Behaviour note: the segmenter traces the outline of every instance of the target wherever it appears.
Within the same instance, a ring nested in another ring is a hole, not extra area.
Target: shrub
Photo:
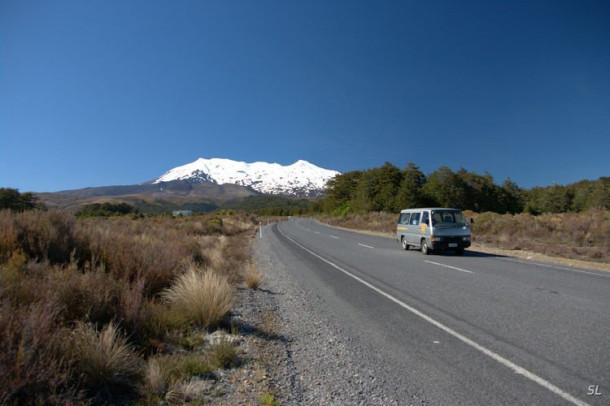
[[[13,213],[9,211],[1,211],[0,216],[0,261],[6,261],[15,249],[20,249],[31,259],[39,261],[47,260],[59,264],[68,262],[72,253],[76,248],[73,236],[74,219],[66,214],[54,211],[39,211],[35,210],[19,213]]]
[[[233,302],[234,290],[225,277],[211,271],[203,272],[191,266],[187,272],[179,276],[173,285],[163,293],[164,298],[168,301],[176,312],[177,316],[187,323],[192,323],[209,328],[217,326],[229,311]]]
[[[260,401],[261,406],[279,406],[282,404],[275,398],[275,394],[276,393],[272,392],[271,393],[267,393],[261,394],[259,399]]]
[[[110,275],[98,269],[83,273],[77,269],[66,268],[48,272],[46,276],[46,300],[57,304],[60,312],[59,316],[63,323],[73,324],[78,321],[90,322],[99,326],[109,323],[119,314],[121,295],[125,286],[120,284]]]
[[[161,363],[155,358],[150,358],[146,364],[144,371],[144,382],[141,390],[142,394],[149,396],[152,395],[161,396],[166,392],[170,382],[170,376],[167,368],[167,364]]]
[[[264,279],[263,275],[259,269],[252,263],[250,262],[246,264],[243,277],[245,282],[246,286],[250,289],[256,290],[260,285]]]
[[[107,325],[99,333],[92,324],[81,324],[74,330],[72,343],[74,351],[75,369],[80,379],[80,384],[90,395],[104,401],[115,401],[120,398],[133,395],[142,375],[141,361],[113,323]]]
[[[0,373],[0,404],[42,404],[69,403],[82,397],[70,382],[70,365],[61,350],[61,345],[64,341],[66,331],[56,328],[57,310],[51,305],[38,305],[14,307],[3,301],[0,305]]]
[[[235,344],[225,337],[223,337],[216,343],[210,345],[208,356],[210,364],[215,368],[226,369],[235,367],[240,365],[241,360],[237,352],[237,348]]]

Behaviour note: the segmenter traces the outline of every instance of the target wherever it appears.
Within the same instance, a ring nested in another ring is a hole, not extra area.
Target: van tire
[[[422,254],[426,255],[430,255],[431,251],[429,247],[428,246],[427,241],[426,239],[422,239],[421,242],[421,250]]]
[[[405,250],[409,250],[410,247],[404,235],[402,238],[401,236],[401,244],[403,249]]]

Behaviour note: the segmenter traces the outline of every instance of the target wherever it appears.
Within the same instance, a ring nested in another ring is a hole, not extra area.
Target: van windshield
[[[461,227],[468,225],[465,218],[462,213],[458,210],[432,210],[432,225],[438,228]]]

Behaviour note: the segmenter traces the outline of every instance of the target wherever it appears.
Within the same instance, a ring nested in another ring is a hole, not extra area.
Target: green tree
[[[18,189],[6,188],[0,188],[0,209],[8,209],[16,211],[22,211],[35,209],[44,207],[32,193],[20,193]]]
[[[498,198],[498,188],[493,181],[493,177],[485,171],[485,175],[480,175],[473,172],[468,172],[463,168],[455,174],[461,180],[457,183],[463,188],[463,193],[464,199],[462,208],[473,210],[479,213],[489,211],[499,211]]]
[[[524,203],[523,190],[513,181],[509,177],[503,183],[499,191],[498,197],[499,209],[500,207],[499,213],[509,213],[514,214],[522,212],[524,209]]]
[[[598,181],[595,182],[595,186],[592,192],[590,200],[589,208],[600,208],[610,210],[610,177],[600,177]]]
[[[448,167],[443,166],[431,174],[427,177],[427,181],[423,189],[426,196],[429,197],[431,204],[446,207],[464,208],[467,199],[466,192],[466,185],[460,176],[455,173]]]
[[[357,185],[354,205],[357,210],[362,211],[385,211],[392,212],[397,210],[397,204],[396,195],[402,181],[403,176],[399,168],[387,162],[382,167],[371,169],[365,172]]]
[[[326,188],[326,195],[321,201],[322,210],[329,213],[332,213],[338,210],[341,214],[345,214],[351,210],[351,202],[355,197],[358,184],[363,175],[363,171],[353,171],[338,175],[328,181]]]
[[[426,182],[426,177],[416,164],[409,162],[404,170],[403,179],[399,187],[396,199],[396,203],[397,209],[422,207],[426,205],[426,200],[424,195],[422,189]]]

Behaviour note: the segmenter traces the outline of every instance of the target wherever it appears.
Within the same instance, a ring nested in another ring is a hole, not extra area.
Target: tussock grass
[[[144,382],[140,392],[147,396],[163,396],[171,383],[171,378],[165,364],[160,363],[158,359],[154,358],[150,358],[146,364],[144,371]]]
[[[229,311],[233,303],[234,289],[225,277],[212,271],[204,271],[191,267],[184,274],[180,275],[171,287],[164,291],[163,296],[170,304],[174,312],[174,315],[189,324],[193,324],[209,328],[217,326]]]
[[[240,365],[241,360],[237,352],[236,344],[227,338],[223,336],[218,342],[211,345],[208,354],[208,359],[211,366],[221,369],[229,369]]]
[[[108,401],[114,400],[125,395],[131,395],[136,391],[143,372],[141,359],[137,355],[132,347],[122,335],[114,324],[110,322],[99,333],[92,324],[79,324],[73,333],[73,355],[76,370],[80,378],[82,386],[93,396]]]
[[[249,289],[257,290],[264,279],[264,277],[262,273],[254,263],[248,262],[244,268],[244,274],[243,278],[246,285]]]

